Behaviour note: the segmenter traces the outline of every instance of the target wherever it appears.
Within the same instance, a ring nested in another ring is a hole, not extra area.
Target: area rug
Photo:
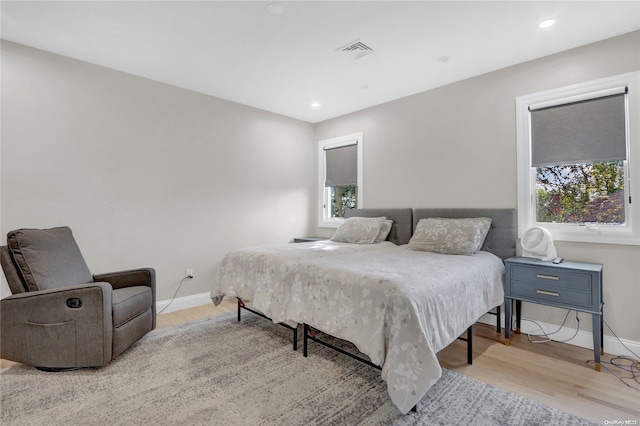
[[[380,371],[311,342],[309,358],[303,358],[301,349],[292,351],[289,331],[247,312],[239,323],[233,314],[225,314],[201,321],[153,331],[106,367],[58,373],[47,373],[20,364],[1,370],[1,425],[129,425],[145,424],[166,425],[530,425],[585,425],[587,421],[448,370],[417,406],[418,412],[402,415],[390,401]]]

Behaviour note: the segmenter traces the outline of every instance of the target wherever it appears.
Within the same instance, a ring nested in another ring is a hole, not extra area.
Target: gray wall
[[[316,124],[316,139],[321,140],[360,131],[364,131],[364,198],[366,207],[517,207],[515,97],[522,95],[633,71],[640,70],[640,31],[497,71]],[[621,337],[640,342],[640,310],[637,305],[640,298],[640,246],[583,244],[558,242],[557,247],[559,255],[572,260],[602,263],[604,268],[605,319]],[[560,324],[566,312],[524,303],[523,315],[543,321]],[[581,329],[590,330],[590,315],[582,315]],[[315,229],[319,235],[331,235],[331,229]]]
[[[237,247],[289,241],[293,236],[308,234],[315,214],[310,207],[315,201],[316,171],[311,167],[316,147],[311,124],[4,41],[2,45],[2,124],[1,227],[2,242],[8,230],[24,227],[70,226],[93,273],[145,266],[157,268],[159,301],[170,299],[188,267],[194,269],[195,279],[185,283],[178,297],[210,291],[218,264],[225,252]],[[11,294],[3,280],[2,296]]]
[[[332,230],[316,228],[317,140],[364,131],[365,207],[516,207],[515,97],[521,95],[640,69],[640,32],[634,33],[488,74],[313,125],[7,42],[2,43],[1,235],[14,228],[71,225],[92,271],[97,272],[148,265],[158,268],[159,300],[170,299],[187,267],[195,269],[196,279],[185,284],[178,296],[208,292],[223,254],[236,247],[287,241],[296,234],[331,235]],[[559,254],[569,259],[604,263],[605,320],[624,338],[640,342],[640,283],[640,246],[557,243]],[[559,324],[564,314],[556,309],[526,305],[523,315]],[[2,297],[10,293],[3,282]],[[580,328],[591,329],[586,318]]]

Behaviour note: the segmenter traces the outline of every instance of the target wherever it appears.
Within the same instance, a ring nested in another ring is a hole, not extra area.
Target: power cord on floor
[[[628,387],[638,391],[640,391],[640,386],[635,386],[634,384],[628,383],[628,381],[635,382],[635,384],[640,385],[640,361],[634,360],[633,358],[625,356],[615,356],[617,357],[612,357],[610,361],[600,361],[600,366],[616,377],[617,379]],[[624,376],[619,371],[617,375],[615,370],[606,366],[614,367],[630,374],[630,376]],[[586,361],[588,363],[595,363],[595,360],[591,359]],[[621,363],[622,360],[625,364]]]
[[[632,354],[635,358],[629,356],[621,355],[613,357],[608,361],[600,361],[601,366],[628,387],[640,391],[640,357],[627,346],[626,346],[607,322],[603,320],[603,322],[622,346]],[[524,319],[521,320],[533,322],[538,326],[542,333],[538,335],[530,333],[528,333],[528,338],[531,343],[545,343],[551,341],[562,343],[568,342],[578,335],[580,321],[578,315],[578,311],[576,311],[576,319],[578,326],[575,333],[571,338],[560,341],[556,340],[552,340],[549,336],[557,333],[563,328],[571,311],[569,310],[558,330],[550,333],[545,332],[540,324],[534,320]],[[532,340],[532,337],[545,337],[545,340]],[[631,376],[625,376],[615,369],[622,370]],[[586,363],[595,363],[595,359],[588,359]],[[511,325],[513,330],[513,322]]]
[[[175,299],[177,294],[181,287],[183,283],[186,279],[190,279],[193,277],[191,276],[185,276],[180,282],[178,287],[174,294],[173,295],[170,301],[163,309],[156,313],[156,315],[158,315],[168,308]]]
[[[552,341],[560,343],[564,343],[569,341],[575,338],[579,332],[580,326],[580,320],[578,315],[578,311],[575,311],[577,324],[576,330],[574,334],[570,338],[563,340],[553,340],[550,336],[555,334],[561,331],[567,321],[569,314],[573,311],[569,310],[565,316],[564,320],[560,326],[556,331],[548,333],[544,331],[542,327],[539,323],[534,320],[524,320],[532,322],[536,324],[540,330],[542,334],[534,334],[531,332],[527,334],[529,342],[534,343],[546,343]],[[532,337],[537,338],[544,337],[544,339],[537,340],[533,340]]]
[[[574,335],[567,339],[563,340],[554,340],[549,337],[561,331],[567,321],[568,317],[572,310],[569,310],[565,316],[564,320],[557,330],[550,332],[545,332],[543,328],[537,321],[525,318],[521,318],[521,321],[528,321],[534,323],[540,330],[542,334],[535,334],[532,332],[527,333],[527,336],[530,343],[545,343],[553,341],[555,342],[562,343],[568,342],[576,337],[579,331],[580,321],[577,310],[576,313],[576,320],[578,325],[574,334]],[[544,337],[544,339],[539,340],[535,340],[531,338],[537,338],[540,337]],[[511,330],[514,331],[513,321],[516,320],[512,320],[511,326]]]
[[[627,381],[640,385],[640,357],[621,341],[609,324],[605,320],[604,323],[621,345],[633,355],[635,359],[629,356],[619,355],[611,358],[610,361],[600,361],[601,367],[602,367],[617,378],[625,385],[633,389],[640,391],[640,386],[628,383]],[[613,370],[616,368],[630,374],[630,376],[623,376],[624,373],[616,374],[617,370]],[[593,360],[587,360],[587,363],[593,363],[596,361],[592,359]],[[611,368],[607,367],[608,364]]]

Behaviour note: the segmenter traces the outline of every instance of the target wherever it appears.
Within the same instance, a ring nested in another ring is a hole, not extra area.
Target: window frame
[[[363,144],[364,146],[363,132],[353,134],[346,135],[324,140],[318,141],[318,227],[336,228],[343,222],[344,218],[335,218],[330,216],[331,209],[330,205],[329,194],[330,190],[324,186],[325,176],[325,150],[328,149],[357,144],[357,208],[362,208],[363,204],[363,195],[364,191],[363,184]]]
[[[640,245],[640,207],[636,207],[640,201],[640,123],[632,117],[640,117],[640,71],[625,74],[517,97],[516,102],[518,218],[518,237],[522,238],[523,232],[534,226],[542,226],[550,231],[555,240],[577,242],[634,245]],[[597,97],[599,93],[623,86],[627,86],[626,107],[627,158],[624,162],[625,176],[625,217],[626,221],[624,225],[613,225],[599,224],[595,226],[540,222],[536,222],[536,170],[531,165],[531,145],[530,106],[543,103],[564,104],[580,99]]]

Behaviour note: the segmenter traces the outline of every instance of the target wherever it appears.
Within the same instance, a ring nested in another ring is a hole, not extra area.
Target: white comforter
[[[382,377],[386,381],[391,399],[401,412],[407,413],[441,376],[441,368],[435,354],[451,343],[482,315],[503,301],[503,262],[488,252],[480,252],[473,256],[454,256],[408,250],[404,247],[387,246],[360,252],[356,250],[338,256],[330,255],[318,257],[307,254],[289,257],[274,256],[274,252],[265,249],[273,261],[249,251],[233,254],[223,261],[218,282],[211,296],[224,292],[253,300],[253,305],[276,322],[303,323],[353,343],[376,364],[382,366]]]
[[[387,241],[374,244],[353,244],[336,242],[329,240],[322,240],[314,242],[277,244],[239,249],[230,252],[222,259],[218,279],[211,292],[211,297],[215,304],[219,304],[224,296],[239,297],[244,300],[250,300],[255,308],[265,312],[270,312],[271,298],[287,288],[280,288],[284,283],[284,277],[303,262],[316,259],[360,252],[365,252],[396,248],[395,244]]]

